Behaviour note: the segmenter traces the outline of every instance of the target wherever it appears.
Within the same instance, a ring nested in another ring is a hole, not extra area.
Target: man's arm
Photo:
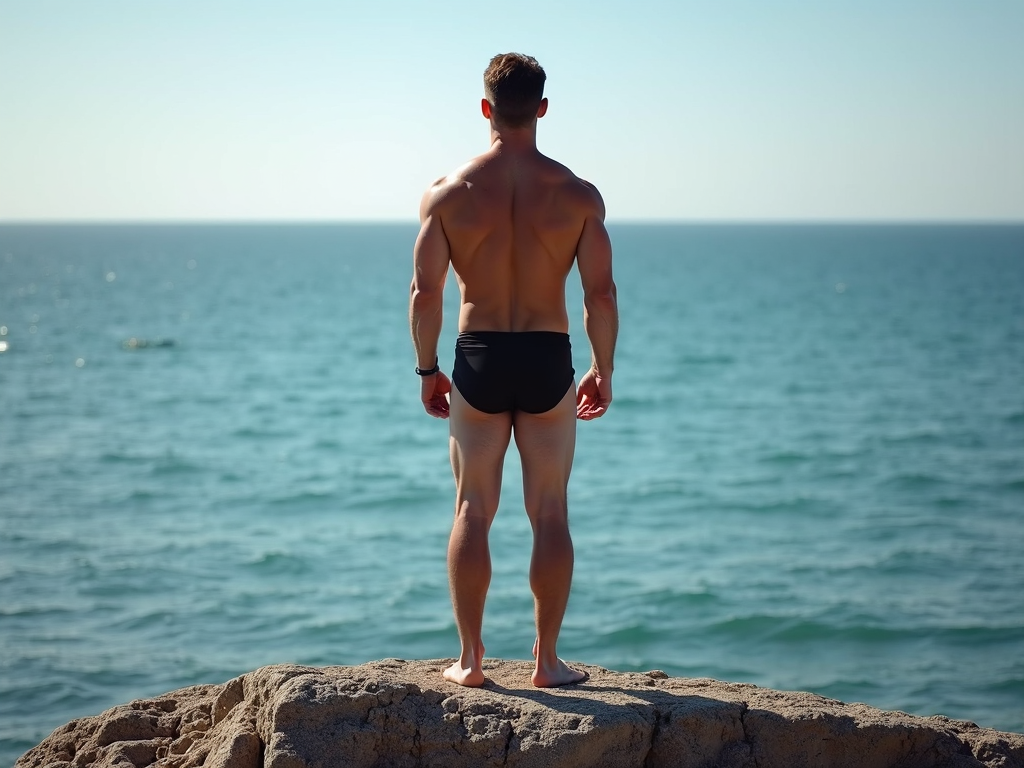
[[[599,417],[605,413],[612,399],[611,380],[614,367],[614,354],[618,328],[617,294],[612,272],[612,251],[610,239],[604,224],[604,204],[596,190],[592,189],[596,199],[594,208],[586,219],[577,249],[577,262],[584,294],[584,327],[592,349],[592,367],[581,379],[577,392],[577,417],[587,420]]]
[[[443,290],[450,262],[450,248],[437,211],[437,193],[435,185],[424,194],[420,209],[421,228],[414,247],[414,271],[410,291],[410,327],[418,368],[428,370],[434,367],[438,359],[437,348],[443,320]],[[439,372],[422,378],[421,398],[427,413],[440,418],[448,418],[448,402],[445,396],[450,390],[450,382],[445,374]]]

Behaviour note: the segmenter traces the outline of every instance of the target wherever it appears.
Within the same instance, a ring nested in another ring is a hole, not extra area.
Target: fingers
[[[581,420],[590,420],[598,418],[606,413],[608,408],[609,402],[593,397],[585,396],[578,401],[577,410],[577,418]]]
[[[585,414],[591,409],[592,405],[591,398],[586,394],[581,391],[578,393],[577,400],[577,418],[583,419]]]
[[[444,406],[427,403],[425,407],[426,412],[433,417],[441,419],[445,419],[449,418],[449,411],[446,403]]]
[[[611,401],[610,392],[610,385],[602,386],[597,379],[588,373],[581,380],[577,392],[577,419],[582,420],[591,420],[601,417],[607,411]]]
[[[422,383],[421,400],[427,413],[435,418],[447,419],[449,415],[449,402],[446,396],[451,390],[451,381],[445,374],[438,372],[424,379]]]
[[[423,402],[424,407],[427,413],[432,416],[437,418],[446,419],[449,417],[450,407],[448,400],[443,394],[438,394]]]

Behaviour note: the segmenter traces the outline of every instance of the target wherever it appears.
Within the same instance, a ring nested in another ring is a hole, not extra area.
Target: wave
[[[736,364],[736,359],[733,355],[717,354],[688,354],[680,357],[677,361],[680,365],[687,366],[726,366]]]
[[[1024,676],[1007,678],[985,686],[985,690],[992,693],[1019,695],[1020,691],[1024,690]]]
[[[166,494],[159,492],[146,489],[134,489],[129,493],[120,499],[121,502],[146,501],[156,499],[164,498]]]
[[[152,456],[115,452],[107,452],[100,455],[99,462],[108,465],[132,467],[148,467],[148,474],[158,476],[196,473],[206,471],[206,467],[194,463],[174,454]]]
[[[948,484],[948,480],[929,473],[922,473],[908,472],[890,476],[880,481],[880,485],[884,487],[891,487],[909,490],[920,490]]]
[[[758,459],[762,463],[789,465],[793,465],[805,462],[814,458],[806,454],[795,451],[782,451],[769,454]]]
[[[643,483],[634,489],[621,494],[622,499],[631,501],[640,498],[650,500],[664,498],[693,498],[701,495],[694,491],[695,484],[691,482],[668,480],[662,480]]]
[[[11,534],[2,539],[3,543],[17,545],[18,549],[31,552],[36,555],[42,553],[49,554],[69,552],[78,553],[81,549],[81,543],[75,538],[37,538],[33,536],[18,534]],[[39,533],[43,536],[54,535],[55,532],[40,529]],[[27,573],[27,570],[22,570],[21,573]],[[19,572],[16,568],[14,572]]]
[[[774,514],[811,513],[820,515],[831,510],[833,506],[832,502],[811,497],[799,496],[794,498],[755,502],[727,504],[728,508],[749,512]]]
[[[943,432],[936,430],[923,430],[919,431],[914,431],[903,434],[886,436],[882,438],[882,442],[891,445],[934,445],[945,441],[946,437]]]
[[[157,627],[166,628],[173,627],[178,617],[176,613],[166,610],[153,610],[145,613],[132,615],[110,623],[111,628],[121,631],[134,631],[145,630]]]
[[[321,646],[343,645],[351,639],[353,635],[366,630],[366,626],[363,618],[354,616],[350,618],[341,618],[325,621],[318,617],[298,623],[295,631],[297,635],[301,637],[304,643],[310,643]],[[336,663],[338,662],[324,661],[319,663]]]
[[[269,499],[266,503],[271,506],[275,507],[284,506],[302,506],[314,504],[320,504],[326,501],[336,501],[341,499],[340,494],[335,490],[307,490],[294,493],[284,496],[279,496]]]
[[[731,638],[746,640],[776,641],[786,643],[823,642],[851,642],[861,644],[878,644],[922,640],[975,647],[980,644],[996,645],[1024,641],[1024,625],[1008,626],[932,626],[924,625],[912,627],[885,626],[875,623],[828,622],[791,616],[753,615],[744,617],[736,617],[710,624],[706,630]]]
[[[106,464],[127,464],[132,465],[147,464],[153,461],[152,457],[141,456],[123,453],[110,452],[99,455],[99,462]]]
[[[31,618],[54,617],[75,614],[76,609],[66,607],[54,606],[5,606],[0,608],[0,617],[11,619],[16,618]]]
[[[141,568],[123,569],[128,572],[115,573],[106,572],[90,567],[89,574],[90,581],[79,586],[77,594],[92,598],[108,598],[118,601],[131,597],[163,596],[165,588],[172,589],[175,579],[165,574],[158,576]]]
[[[428,505],[446,504],[451,501],[449,493],[434,489],[411,489],[379,493],[354,493],[348,496],[345,501],[345,508],[360,510],[391,509],[405,509],[422,507]]]
[[[309,558],[294,555],[288,552],[278,552],[266,552],[255,559],[248,561],[245,566],[258,573],[264,573],[278,575],[289,575],[293,576],[305,574],[311,571]]]
[[[313,444],[312,449],[317,450],[340,451],[345,447],[339,440],[331,438],[318,438]]]
[[[721,599],[716,593],[703,589],[684,591],[672,589],[657,589],[642,593],[637,599],[644,605],[660,608],[691,608],[697,606],[705,606],[720,603]]]
[[[423,645],[438,645],[446,651],[453,651],[453,644],[458,649],[454,642],[457,636],[456,629],[454,622],[438,623],[433,626],[403,631],[395,631],[389,634],[392,639],[411,646]]]
[[[168,475],[191,474],[205,472],[207,468],[176,457],[167,457],[157,461],[150,471],[150,474],[159,476]]]
[[[842,701],[877,699],[885,690],[884,686],[875,680],[861,678],[857,679],[843,679],[839,678],[820,685],[813,686],[813,692],[824,697]]]
[[[406,578],[396,590],[385,599],[385,604],[390,607],[402,606],[407,607],[414,607],[426,604],[444,604],[448,597],[448,588],[446,584],[439,580],[433,582],[420,578]]]
[[[665,637],[667,630],[657,628],[646,622],[633,622],[613,629],[598,633],[602,643],[614,645],[633,645],[659,641]]]
[[[259,429],[252,427],[242,427],[231,432],[232,437],[252,440],[277,439],[295,437],[296,435],[293,431],[283,430],[263,429]]]

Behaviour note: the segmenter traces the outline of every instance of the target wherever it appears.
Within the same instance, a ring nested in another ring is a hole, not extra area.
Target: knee
[[[551,530],[555,530],[568,527],[568,512],[566,499],[562,496],[547,496],[527,500],[526,505],[528,514],[535,529],[541,527]]]
[[[455,509],[455,519],[470,523],[482,523],[489,526],[497,511],[497,500],[475,495],[468,495],[458,499]]]

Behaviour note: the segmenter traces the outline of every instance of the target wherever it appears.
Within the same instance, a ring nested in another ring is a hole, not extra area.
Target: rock
[[[383,660],[358,666],[314,668],[283,664],[261,668],[221,685],[194,686],[68,723],[18,760],[15,768],[139,768],[152,765],[164,768],[366,768],[521,766],[525,768],[708,767],[726,768],[882,766],[921,767],[926,766],[1024,768],[1024,734],[1002,733],[943,717],[924,718],[835,701],[807,693],[773,691],[751,685],[669,677],[663,672],[621,673],[579,664],[591,676],[583,684],[539,691],[530,684],[531,663],[493,660],[484,666],[489,680],[483,689],[460,688],[443,680],[440,672],[450,661]]]

